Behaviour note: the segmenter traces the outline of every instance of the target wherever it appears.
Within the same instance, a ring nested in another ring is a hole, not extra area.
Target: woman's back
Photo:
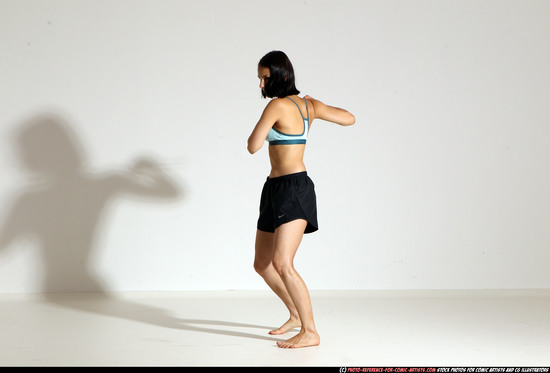
[[[281,99],[277,99],[278,119],[267,137],[268,142],[272,134],[277,135],[281,142],[277,145],[277,140],[270,141],[269,151],[271,166],[271,170],[270,177],[275,177],[307,170],[303,161],[305,149],[305,141],[309,132],[314,115],[314,110],[311,103],[295,95]]]

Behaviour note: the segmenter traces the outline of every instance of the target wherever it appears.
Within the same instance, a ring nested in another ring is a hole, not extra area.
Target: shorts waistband
[[[271,178],[268,175],[267,180],[268,181],[281,181],[286,180],[299,178],[306,177],[307,175],[307,171],[301,171],[303,172],[294,173],[280,176]]]

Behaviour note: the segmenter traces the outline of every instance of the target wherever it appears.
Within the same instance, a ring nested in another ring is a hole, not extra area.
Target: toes
[[[276,344],[281,348],[297,348],[304,347],[315,346],[319,344],[319,338],[316,339],[311,337],[304,336],[299,334],[299,335],[284,341],[280,341]]]
[[[295,338],[291,338],[291,339],[284,341],[277,342],[277,345],[281,348],[293,348],[295,345]]]
[[[290,346],[290,345],[289,341],[279,341],[281,342],[277,342],[278,347],[283,348],[289,348]]]

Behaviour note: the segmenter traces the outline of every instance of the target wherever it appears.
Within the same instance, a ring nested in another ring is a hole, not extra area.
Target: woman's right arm
[[[282,100],[278,99],[273,99],[267,104],[261,117],[248,139],[248,144],[247,148],[250,153],[253,154],[259,150],[263,145],[268,134],[273,125],[277,122],[281,103]]]
[[[343,126],[349,126],[355,123],[355,116],[346,110],[339,108],[326,105],[320,101],[313,98],[309,96],[305,96],[305,99],[309,100],[313,105],[314,111],[314,115],[316,119],[320,119],[334,123]]]

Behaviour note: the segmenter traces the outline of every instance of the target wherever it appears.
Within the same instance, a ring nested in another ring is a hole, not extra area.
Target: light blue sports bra
[[[293,102],[298,108],[302,117],[304,126],[304,130],[302,134],[293,135],[284,133],[279,131],[272,127],[269,132],[266,138],[270,145],[284,145],[301,144],[305,144],[307,138],[309,127],[309,113],[307,100],[304,100],[306,104],[307,118],[304,118],[299,106],[295,101],[288,97],[287,98]]]

